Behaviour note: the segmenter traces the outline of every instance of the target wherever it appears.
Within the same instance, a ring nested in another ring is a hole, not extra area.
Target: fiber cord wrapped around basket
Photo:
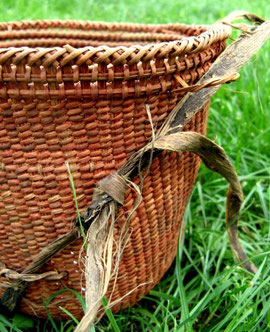
[[[222,149],[212,142],[203,137],[193,133],[180,133],[187,122],[208,102],[210,98],[220,87],[222,83],[233,80],[237,77],[236,73],[262,45],[270,36],[270,22],[265,22],[251,33],[242,36],[225,50],[217,59],[210,69],[196,85],[201,85],[202,89],[196,92],[187,94],[173,110],[160,129],[155,135],[154,140],[141,150],[133,155],[123,167],[119,169],[115,178],[130,179],[137,175],[139,170],[145,168],[149,163],[149,155],[152,159],[159,154],[161,149],[167,149],[175,151],[191,151],[199,154],[210,167],[224,176],[231,184],[228,194],[226,218],[231,245],[237,259],[241,262],[247,258],[242,249],[237,237],[237,219],[242,199],[242,192],[238,179],[232,166]],[[49,245],[50,249],[46,248],[40,252],[29,266],[22,273],[36,273],[52,257],[81,235],[78,219],[75,228],[67,234],[56,240]],[[111,192],[109,194],[104,191],[104,182],[111,179],[107,178],[103,180],[103,192],[101,191],[94,197],[93,202],[82,217],[81,224],[87,229],[98,221],[108,205],[122,204],[120,199],[116,199]],[[16,280],[5,292],[1,301],[3,306],[13,310],[28,283],[22,280]],[[100,287],[94,309],[91,313],[92,319],[85,317],[77,330],[83,332],[82,325],[87,328],[91,325],[99,307],[101,298],[106,292],[106,287]],[[244,266],[250,271],[254,272],[256,267],[250,262],[246,262]],[[184,142],[188,137],[193,139],[189,146]],[[108,227],[105,221],[100,230],[104,233],[102,229]],[[97,274],[98,279],[103,274],[102,269]],[[209,152],[212,157],[212,163],[208,160]],[[107,222],[112,214],[106,213]],[[199,144],[195,150],[197,142],[201,142],[202,146]],[[216,80],[215,86],[212,81]],[[227,165],[224,170],[224,164]]]

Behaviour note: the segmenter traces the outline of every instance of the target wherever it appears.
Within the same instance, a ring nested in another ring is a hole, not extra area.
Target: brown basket
[[[231,31],[223,25],[205,26],[190,26],[177,24],[155,25],[61,21],[7,22],[0,24],[0,238],[0,251],[1,263],[11,270],[22,271],[39,251],[71,228],[76,211],[65,162],[69,163],[73,175],[79,208],[82,213],[90,205],[96,182],[124,164],[132,153],[142,147],[151,139],[152,131],[145,105],[149,105],[154,126],[158,129],[163,121],[185,93],[180,88],[196,83],[208,69],[225,47],[225,41]],[[124,297],[113,309],[117,310],[134,304],[160,280],[174,259],[182,217],[200,164],[199,158],[189,153],[180,154],[164,152],[152,162],[151,171],[144,181],[143,200],[130,221],[129,240],[123,253],[112,301]],[[47,317],[42,301],[61,288],[71,288],[83,293],[82,278],[78,255],[83,242],[79,240],[53,258],[43,271],[67,271],[68,275],[59,281],[42,280],[34,282],[27,289],[21,302],[21,311],[43,317]],[[63,306],[78,318],[82,316],[82,309],[71,293],[62,293],[50,307],[50,311],[55,318],[64,316],[58,305]],[[119,230],[136,199],[136,193],[130,188],[126,194],[125,206],[118,211],[115,238],[119,237]],[[208,106],[192,119],[185,129],[205,134]],[[0,284],[8,283],[8,278],[0,277]]]

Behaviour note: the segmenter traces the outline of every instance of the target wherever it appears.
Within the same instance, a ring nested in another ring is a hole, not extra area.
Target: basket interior
[[[116,46],[145,45],[176,40],[180,40],[185,37],[193,36],[197,36],[208,29],[204,26],[190,26],[182,24],[165,24],[161,25],[145,24],[110,23],[100,22],[61,21],[60,21],[26,21],[22,22],[16,22],[2,23],[0,27],[0,48],[15,47],[49,47],[62,46],[68,44],[74,47],[79,47],[90,46],[94,47],[103,45],[111,47]]]

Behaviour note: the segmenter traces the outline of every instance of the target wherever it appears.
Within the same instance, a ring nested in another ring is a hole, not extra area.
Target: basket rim
[[[59,28],[84,29],[116,31],[120,29],[134,33],[143,29],[149,32],[158,31],[163,28],[178,29],[188,30],[194,28],[206,29],[197,36],[190,36],[171,41],[151,43],[145,45],[117,46],[89,46],[77,48],[67,45],[60,47],[30,47],[26,46],[22,47],[6,47],[0,48],[0,65],[10,64],[15,65],[23,64],[31,67],[38,65],[46,68],[51,66],[62,67],[68,65],[93,65],[103,63],[113,65],[131,65],[154,61],[160,59],[169,59],[177,57],[181,57],[200,52],[208,48],[213,44],[227,39],[231,34],[231,27],[227,25],[219,23],[211,25],[199,25],[175,24],[149,24],[127,23],[100,22],[94,21],[59,20],[35,20],[31,21],[26,21],[8,22],[0,23],[0,32],[26,30],[38,31],[38,29]]]

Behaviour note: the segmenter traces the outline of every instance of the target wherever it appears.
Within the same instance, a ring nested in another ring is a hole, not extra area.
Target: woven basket
[[[79,208],[82,213],[90,204],[96,182],[117,169],[127,161],[131,153],[142,147],[151,139],[152,131],[145,105],[149,105],[154,126],[158,128],[184,94],[179,88],[195,84],[209,68],[225,47],[225,41],[230,32],[224,25],[204,26],[191,26],[176,24],[154,25],[61,21],[7,22],[0,24],[0,244],[0,261],[5,267],[19,272],[26,267],[40,250],[71,228],[76,212],[66,162],[71,166]],[[152,162],[150,171],[144,181],[143,200],[130,221],[129,240],[123,252],[112,300],[123,298],[112,310],[117,311],[122,307],[133,305],[160,280],[174,259],[182,217],[200,164],[199,158],[189,153],[180,154],[164,152]],[[59,281],[41,280],[32,283],[25,293],[20,305],[23,312],[46,317],[42,301],[61,288],[71,288],[83,293],[83,272],[78,263],[82,240],[78,241],[53,258],[43,271],[65,271],[69,274]],[[82,315],[82,308],[72,293],[62,293],[50,306],[50,312],[56,319],[64,315],[59,306],[63,306],[79,319]],[[136,192],[128,188],[124,207],[118,210],[115,239],[119,237],[119,231],[136,200]],[[208,106],[192,119],[185,129],[205,134]],[[0,284],[8,283],[8,278],[0,277]],[[112,282],[108,293],[112,293]]]

